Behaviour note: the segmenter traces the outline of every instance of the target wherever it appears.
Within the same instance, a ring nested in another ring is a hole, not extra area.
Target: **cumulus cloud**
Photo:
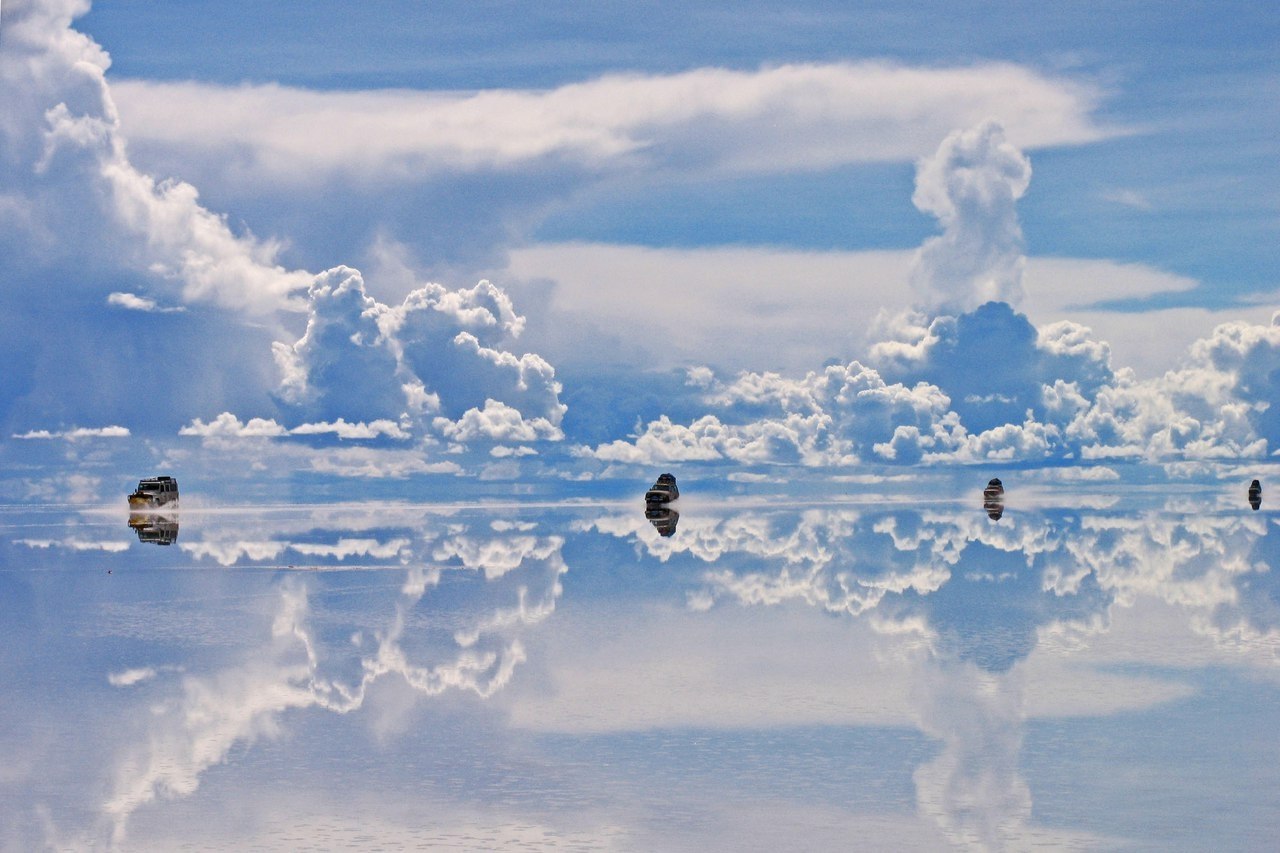
[[[556,323],[531,323],[526,338],[557,366],[629,360],[657,369],[684,369],[691,365],[734,366],[743,369],[803,372],[839,353],[858,352],[888,335],[877,317],[897,315],[911,307],[917,250],[807,251],[777,247],[656,247],[574,242],[536,244],[511,250],[502,280],[554,283],[540,298],[543,309]],[[1240,310],[1169,309],[1142,313],[1105,311],[1096,306],[1111,300],[1149,300],[1190,291],[1198,281],[1145,265],[1103,259],[1027,257],[1023,310],[1039,326],[1071,319],[1088,326],[1111,345],[1117,363],[1138,368],[1145,376],[1158,375],[1184,355],[1192,342],[1223,319],[1240,319]],[[663,281],[662,299],[636,299],[635,294],[652,290],[654,281]],[[758,330],[767,318],[770,345],[761,347]],[[1268,320],[1271,313],[1255,308],[1245,312]],[[787,298],[778,298],[783,282]]]
[[[198,437],[206,439],[231,439],[278,438],[291,435],[302,436],[322,436],[331,435],[344,440],[370,440],[382,437],[393,439],[407,439],[412,436],[398,422],[384,419],[352,423],[340,418],[332,422],[305,423],[291,428],[286,428],[272,419],[252,418],[244,422],[230,412],[223,412],[207,424],[198,417],[178,431],[180,435]]]
[[[277,559],[287,547],[287,543],[276,541],[250,541],[241,539],[233,540],[211,539],[207,538],[196,542],[185,541],[179,544],[179,548],[198,560],[208,558],[223,566],[231,566],[243,559],[258,561]]]
[[[0,57],[0,83],[5,91],[6,119],[0,126],[8,168],[4,169],[3,190],[28,199],[31,219],[52,231],[68,210],[100,210],[103,245],[121,244],[128,250],[119,260],[175,283],[182,299],[262,312],[282,307],[309,282],[310,275],[286,270],[274,261],[280,245],[233,232],[224,219],[203,207],[193,186],[179,181],[158,181],[135,168],[129,159],[115,103],[104,76],[111,60],[93,40],[71,28],[72,20],[89,9],[83,0],[56,0],[52,2],[12,2],[5,9],[5,50]]]
[[[7,110],[0,127],[0,194],[6,227],[0,234],[29,267],[52,277],[67,266],[75,275],[56,275],[60,288],[90,290],[83,304],[104,302],[134,316],[116,316],[104,337],[84,334],[105,322],[75,298],[51,300],[59,319],[57,347],[20,319],[12,322],[20,337],[5,354],[16,376],[0,388],[0,414],[8,413],[10,394],[33,394],[26,405],[34,412],[48,407],[43,395],[70,411],[130,412],[151,427],[201,411],[237,408],[210,424],[189,420],[183,434],[230,437],[278,435],[282,407],[297,426],[291,434],[361,440],[410,438],[413,425],[402,416],[419,417],[425,430],[437,415],[457,422],[472,408],[483,421],[490,398],[517,411],[539,440],[557,437],[562,410],[552,367],[535,354],[509,353],[502,345],[521,333],[524,322],[503,290],[487,282],[461,290],[421,284],[400,307],[388,307],[367,297],[359,272],[342,266],[321,274],[287,269],[277,261],[284,244],[258,238],[205,207],[193,185],[176,179],[160,180],[134,165],[105,75],[111,59],[94,41],[71,27],[88,2],[6,3],[0,87]],[[295,334],[293,314],[306,312],[308,330],[298,342],[264,346],[263,338]],[[98,378],[62,395],[63,371],[95,372]],[[144,383],[169,406],[136,406],[137,387]],[[24,313],[33,309],[6,290],[0,300]],[[280,382],[275,401],[269,397],[272,366]],[[258,413],[241,414],[245,399],[256,401]],[[124,279],[131,289],[104,289]]]
[[[1002,126],[990,121],[968,130],[950,133],[934,155],[919,162],[913,202],[921,210],[937,217],[944,230],[942,235],[928,239],[918,252],[911,283],[934,313],[960,314],[992,300],[1016,304],[1022,299],[1023,241],[1015,206],[1030,184],[1031,165],[1021,151],[1006,140]]]
[[[340,417],[336,422],[323,422],[300,425],[291,429],[289,434],[298,435],[321,435],[332,434],[341,439],[373,439],[382,436],[394,439],[407,439],[411,437],[399,423],[384,419],[368,422],[349,423]]]
[[[470,289],[449,290],[431,282],[415,288],[398,307],[387,306],[367,294],[362,276],[355,270],[341,266],[316,277],[309,291],[309,321],[304,335],[292,345],[276,344],[275,355],[282,377],[279,395],[284,405],[300,413],[338,419],[353,413],[384,416],[376,422],[418,423],[457,443],[478,440],[519,443],[563,438],[559,425],[566,408],[559,400],[560,387],[553,366],[534,353],[514,354],[506,349],[525,326],[507,294],[485,280]]]
[[[728,380],[701,366],[690,373],[692,387],[710,411],[686,425],[662,416],[639,429],[635,437],[582,449],[583,454],[606,462],[643,463],[728,460],[742,464],[779,463],[821,467],[861,463],[920,464],[1034,463],[1055,460],[1091,461],[1126,458],[1170,462],[1262,457],[1280,438],[1280,416],[1271,405],[1280,392],[1279,324],[1226,323],[1192,346],[1181,368],[1141,381],[1131,371],[1113,368],[1111,347],[1080,324],[1063,320],[1037,327],[1011,304],[1021,299],[1024,260],[1015,203],[1027,188],[1031,169],[1023,154],[1007,142],[999,125],[989,122],[947,136],[934,156],[919,162],[915,202],[938,217],[944,233],[927,241],[917,255],[912,278],[923,301],[919,307],[882,321],[881,340],[870,348],[865,361],[854,360],[795,377],[746,371]]]
[[[179,435],[206,438],[270,438],[288,435],[288,430],[272,419],[251,418],[246,424],[230,412],[223,412],[207,424],[198,418],[179,430]]]
[[[443,418],[437,418],[434,422],[441,434],[452,440],[466,442],[481,438],[497,441],[524,442],[539,440],[557,440],[563,437],[563,432],[546,418],[525,419],[518,410],[493,399],[486,399],[483,409],[470,409],[456,422]]]

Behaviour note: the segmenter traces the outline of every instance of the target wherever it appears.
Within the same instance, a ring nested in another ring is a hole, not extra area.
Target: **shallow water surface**
[[[996,520],[976,503],[689,504],[664,526],[633,504],[435,506],[382,504],[208,508],[131,521],[123,509],[0,508],[0,607],[3,611],[0,839],[7,849],[69,848],[176,849],[494,848],[621,849],[1267,849],[1280,834],[1280,590],[1275,516],[1246,507],[1173,504],[1148,496],[1009,508]]]

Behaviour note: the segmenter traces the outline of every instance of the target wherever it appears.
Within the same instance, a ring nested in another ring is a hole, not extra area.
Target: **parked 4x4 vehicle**
[[[668,503],[675,500],[679,497],[679,493],[674,476],[668,472],[660,475],[652,487],[647,491],[645,500],[647,504],[659,504]]]
[[[169,476],[158,476],[141,480],[136,490],[128,496],[128,502],[131,509],[147,509],[176,503],[179,497],[177,480]]]

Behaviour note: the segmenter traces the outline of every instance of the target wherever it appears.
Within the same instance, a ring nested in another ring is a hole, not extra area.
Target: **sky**
[[[118,492],[120,471],[164,468],[235,480],[287,471],[336,484],[603,481],[677,466],[767,480],[785,471],[822,475],[981,466],[1046,467],[1105,482],[1147,465],[1175,475],[1258,476],[1280,451],[1280,324],[1280,240],[1280,14],[1260,3],[1079,3],[1034,12],[1017,3],[720,4],[544,3],[217,4],[6,0],[0,8],[0,260],[0,431],[1,491],[11,499],[49,499],[44,466],[76,466],[75,499],[104,500]]]

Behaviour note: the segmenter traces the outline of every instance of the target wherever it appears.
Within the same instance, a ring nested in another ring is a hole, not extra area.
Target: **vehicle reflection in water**
[[[1243,823],[1215,817],[1262,810],[1259,833],[1277,827],[1275,802],[1248,801],[1251,792],[1276,790],[1278,772],[1246,738],[1276,728],[1280,611],[1276,537],[1261,516],[1136,509],[1131,505],[1019,511],[995,526],[958,500],[955,505],[725,508],[688,515],[677,538],[632,510],[419,510],[370,506],[195,516],[175,551],[189,560],[135,593],[115,580],[59,586],[60,572],[0,572],[0,583],[31,585],[30,600],[59,599],[58,622],[12,652],[19,674],[60,666],[66,701],[14,705],[14,731],[45,727],[1,791],[24,817],[10,832],[17,848],[174,847],[195,837],[214,847],[270,846],[270,836],[208,836],[235,785],[254,825],[294,831],[337,802],[324,768],[336,765],[364,792],[326,826],[357,825],[390,846],[501,846],[503,830],[536,819],[542,839],[609,847],[610,836],[564,836],[589,805],[604,828],[625,827],[633,849],[670,849],[689,838],[660,835],[672,810],[706,848],[752,847],[753,824],[728,808],[747,800],[776,807],[762,821],[822,806],[821,820],[786,823],[794,847],[833,847],[821,824],[874,833],[901,822],[906,836],[876,836],[885,847],[1080,848],[1124,845],[1194,849],[1223,836],[1226,849],[1266,849]],[[3,545],[33,567],[148,560],[150,548],[119,552],[83,537],[72,522],[63,534],[25,532]],[[403,808],[405,786],[436,805],[446,829],[424,837]],[[268,795],[279,770],[297,783],[287,805]],[[1211,725],[1225,700],[1248,726]],[[85,636],[97,637],[94,661],[73,665]],[[1178,806],[1193,796],[1205,806],[1191,814]],[[86,812],[103,827],[83,829]]]
[[[140,542],[166,546],[174,544],[178,540],[179,526],[179,520],[177,515],[161,515],[150,512],[133,512],[129,514],[128,525],[136,534]]]
[[[1251,483],[1248,490],[1248,501],[1252,509],[1256,511],[1260,509],[1261,503],[1262,488],[1259,480],[1255,479]]]
[[[988,483],[983,492],[983,507],[992,521],[999,521],[1003,515],[1004,507],[1004,489],[1001,480],[993,477]]]
[[[658,504],[647,504],[644,514],[661,536],[666,537],[672,536],[676,531],[680,516],[678,512],[666,505]]]

